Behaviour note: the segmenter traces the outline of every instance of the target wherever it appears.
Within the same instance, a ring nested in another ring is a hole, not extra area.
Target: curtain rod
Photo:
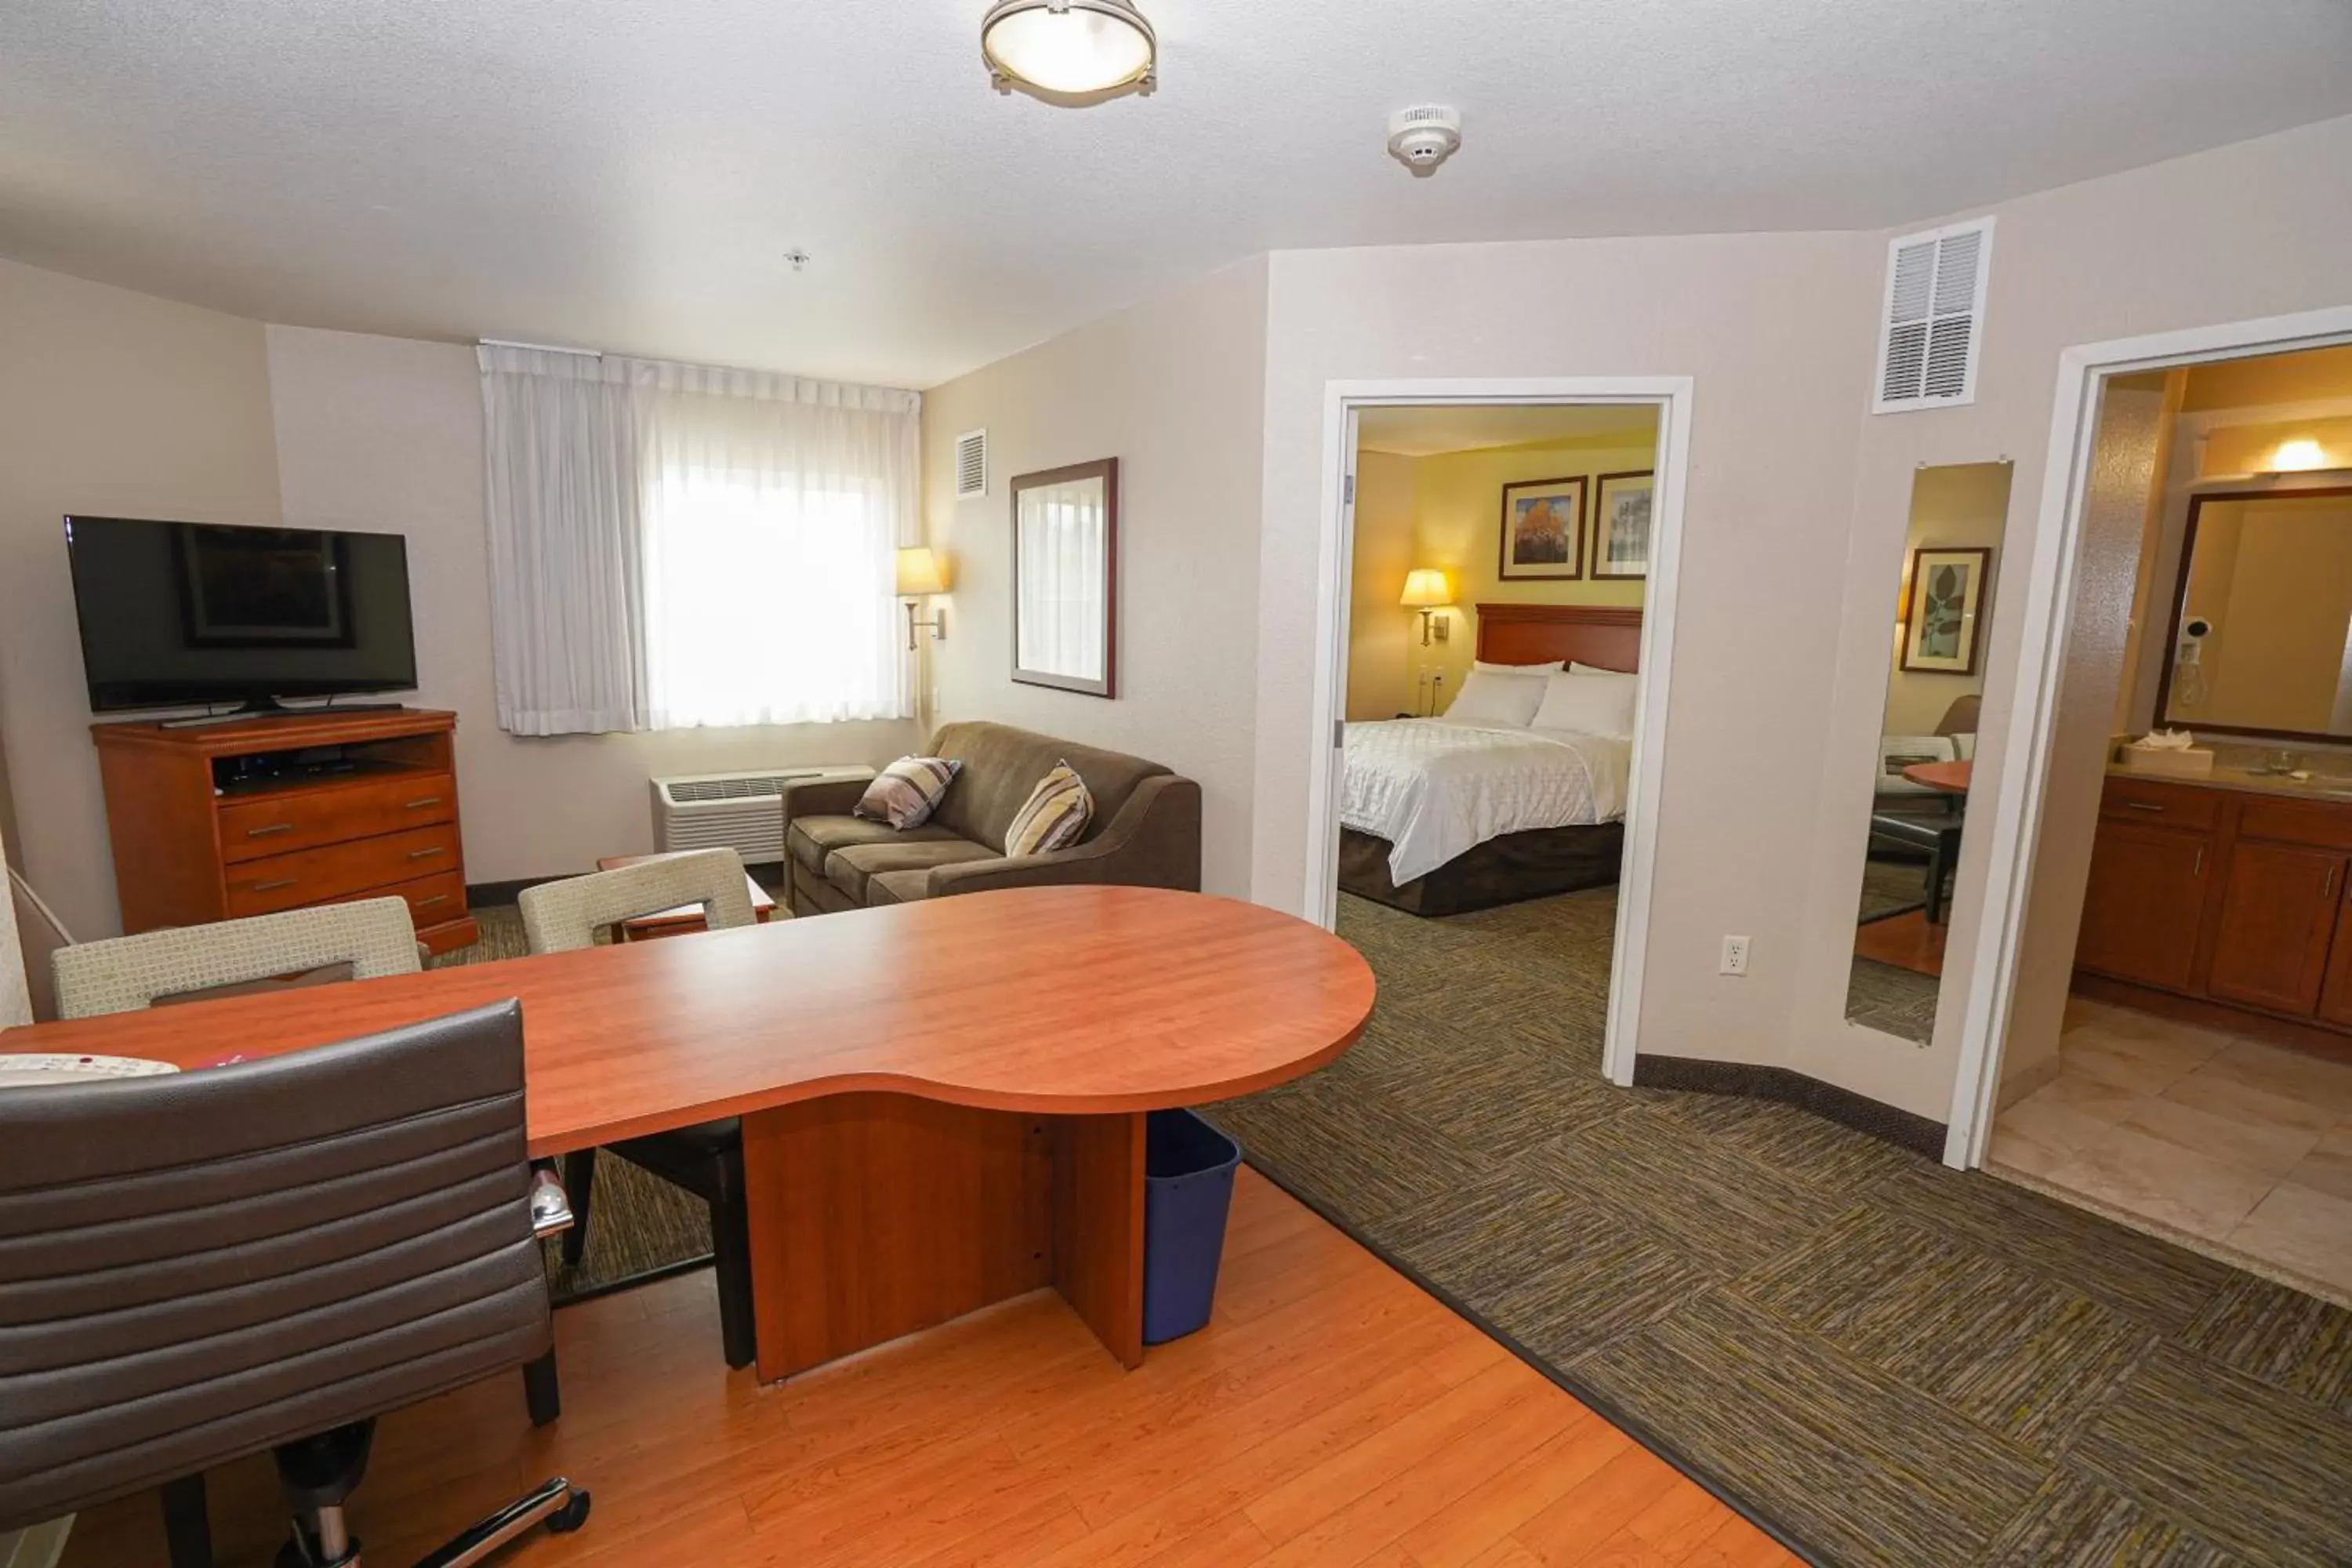
[[[561,345],[552,345],[518,341],[484,339],[478,340],[479,346],[504,347],[541,352],[555,353],[602,359],[604,352]]]

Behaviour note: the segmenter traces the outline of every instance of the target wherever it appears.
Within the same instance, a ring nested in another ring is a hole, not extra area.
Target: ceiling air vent
[[[965,433],[957,437],[955,441],[956,496],[958,500],[979,498],[985,495],[987,487],[987,432],[984,428]]]
[[[1974,399],[1994,221],[1990,217],[1896,239],[1890,246],[1874,414],[1968,405]]]

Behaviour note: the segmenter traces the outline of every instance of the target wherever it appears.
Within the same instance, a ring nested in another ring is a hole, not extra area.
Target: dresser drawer
[[[2246,799],[2241,809],[2239,834],[2242,838],[2257,838],[2326,849],[2352,850],[2352,805],[2310,800],[2258,797]]]
[[[2100,813],[2105,818],[2196,830],[2211,830],[2219,817],[2221,800],[2217,793],[2171,784],[2108,776],[2105,782]]]
[[[231,863],[282,855],[299,849],[389,834],[418,826],[451,822],[455,816],[456,793],[452,775],[426,773],[415,776],[354,783],[221,805],[218,813],[223,859]]]
[[[414,925],[419,931],[461,918],[467,913],[466,889],[462,873],[452,871],[386,887],[372,888],[322,901],[340,902],[383,897],[401,897],[408,902]]]
[[[376,889],[389,889],[443,872],[463,873],[456,825],[443,824],[235,864],[226,868],[227,913],[236,918],[308,905],[343,900]]]

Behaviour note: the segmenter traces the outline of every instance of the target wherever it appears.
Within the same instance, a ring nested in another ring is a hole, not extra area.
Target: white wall
[[[925,510],[929,542],[952,560],[949,637],[933,648],[939,713],[944,720],[989,719],[1153,759],[1200,783],[1203,795],[1203,887],[1239,897],[1250,890],[1255,637],[1266,272],[1263,257],[1219,272],[926,392],[923,422]],[[1109,456],[1121,461],[1118,699],[1110,700],[1011,681],[1010,478],[1024,473]],[[951,446],[956,435],[983,426],[990,433],[990,484],[985,499],[955,500]]]
[[[26,877],[79,939],[120,931],[113,873],[60,518],[69,512],[268,525],[279,518],[263,329],[252,321],[0,261],[0,746],[7,755]]]
[[[2331,306],[2352,300],[2352,209],[2344,172],[2352,165],[2352,117],[2000,204],[1977,403],[1965,408],[1863,418],[1832,718],[1838,752],[1827,759],[1811,838],[1824,867],[1796,929],[1806,942],[1788,1065],[1833,1079],[1858,1049],[1840,1014],[1864,848],[1849,828],[1864,808],[1861,784],[1883,685],[1885,586],[1899,571],[1900,531],[1882,521],[1900,518],[1916,466],[2014,458],[2014,501],[1989,647],[1979,776],[1993,776],[2016,684],[2021,625],[1998,606],[2019,605],[2036,536],[2059,354],[2070,345]],[[2095,825],[2102,748],[2078,746],[2051,784],[2011,1037],[2044,1040],[2057,1032]],[[1988,837],[1964,842],[1937,1040],[1924,1050],[1878,1042],[1885,1099],[1942,1118],[1957,1066],[1961,988],[1973,963]],[[2127,616],[2140,536],[2126,526],[2105,547],[2122,557],[2085,556],[2087,577],[2109,585],[2098,613],[2116,622]],[[2107,710],[2085,709],[2083,723],[2103,731],[2112,706]],[[1699,422],[1708,420],[1708,389],[1701,385]],[[2121,647],[2121,626],[2102,633]]]
[[[1266,387],[1265,516],[1258,616],[1258,763],[1254,897],[1294,911],[1303,901],[1310,690],[1314,664],[1325,382],[1339,378],[1689,374],[1696,378],[1679,616],[1682,634],[1669,732],[1643,1047],[1658,1053],[1766,1063],[1783,1058],[1798,963],[1786,911],[1801,905],[1819,862],[1804,832],[1830,732],[1821,673],[1833,663],[1853,456],[1873,344],[1866,297],[1875,296],[1882,247],[1868,235],[1787,235],[1533,243],[1277,253],[1271,262]],[[1755,936],[1753,973],[1742,981],[1716,977],[1719,939],[1727,931]],[[1891,567],[1877,593],[1882,653]]]
[[[285,517],[299,523],[401,532],[408,537],[421,686],[413,704],[457,710],[461,810],[469,880],[499,881],[589,870],[598,857],[652,848],[647,777],[824,761],[881,763],[917,748],[911,721],[676,731],[644,734],[521,739],[498,730],[491,674],[478,374],[472,347],[273,325],[266,330]]]

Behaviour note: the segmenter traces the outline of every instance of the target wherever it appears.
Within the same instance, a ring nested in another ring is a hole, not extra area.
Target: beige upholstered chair
[[[50,956],[59,1016],[68,1019],[145,1008],[157,1001],[225,987],[244,985],[332,965],[350,964],[353,979],[416,973],[420,965],[411,911],[404,900],[394,897],[314,907],[193,927],[174,928],[59,948]]]
[[[621,921],[688,905],[701,904],[710,931],[754,924],[743,865],[734,850],[722,847],[685,853],[530,888],[520,895],[519,904],[530,949],[533,953],[570,951],[593,945],[597,931]]]
[[[719,848],[683,854],[528,889],[519,899],[530,951],[535,953],[569,951],[593,946],[598,930],[635,917],[699,903],[711,931],[754,924],[742,864],[733,849]],[[725,1357],[731,1367],[748,1366],[756,1355],[740,1121],[728,1118],[609,1145],[611,1152],[703,1200],[709,1207]],[[589,1234],[596,1149],[564,1155],[563,1182],[575,1219],[562,1244],[566,1264],[580,1262]],[[662,939],[692,942],[693,935]]]

